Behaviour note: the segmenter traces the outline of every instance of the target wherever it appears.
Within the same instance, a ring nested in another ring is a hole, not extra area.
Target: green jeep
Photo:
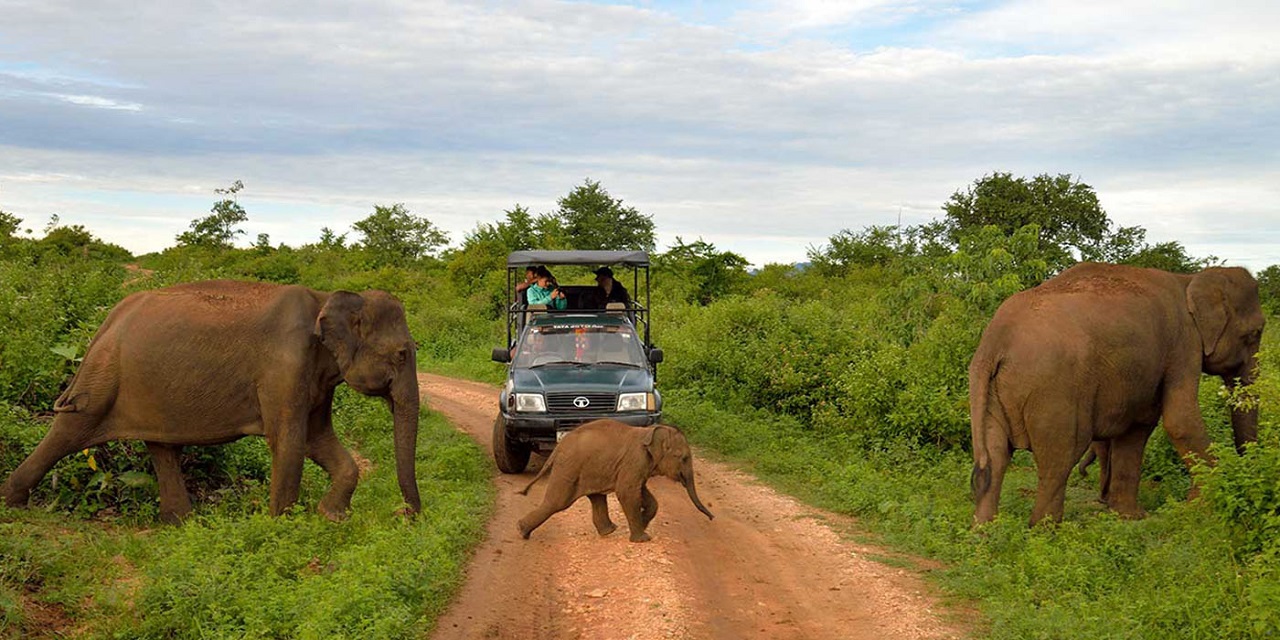
[[[493,447],[496,464],[503,473],[523,473],[534,450],[550,451],[564,435],[580,424],[606,417],[637,426],[655,425],[661,417],[661,397],[655,385],[656,366],[664,356],[650,341],[648,253],[639,251],[523,251],[510,253],[507,263],[507,346],[493,349],[492,360],[508,364],[508,379],[499,397],[499,412],[494,424]],[[522,281],[525,269],[542,265],[630,268],[631,303],[611,303],[600,309],[595,286],[561,286],[568,306],[563,310],[531,307],[516,299],[516,285]],[[642,296],[643,304],[638,304],[635,297]]]

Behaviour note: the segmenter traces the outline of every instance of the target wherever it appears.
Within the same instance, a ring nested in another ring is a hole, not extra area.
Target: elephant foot
[[[607,526],[603,527],[598,527],[597,530],[599,536],[604,537],[609,535],[613,533],[617,530],[617,525],[611,522]]]
[[[1139,506],[1124,508],[1113,508],[1113,509],[1121,519],[1137,520],[1146,518],[1148,514],[1143,508]]]
[[[517,523],[517,527],[520,535],[522,539],[528,540],[532,532],[532,529],[526,527],[526,525],[522,521]]]
[[[30,491],[21,491],[11,490],[6,487],[0,494],[3,495],[6,507],[17,508],[24,508],[28,506]]]
[[[345,509],[335,509],[327,506],[322,503],[317,508],[318,512],[330,521],[335,523],[345,521],[348,517],[348,511]]]
[[[637,534],[633,533],[630,537],[630,541],[636,543],[641,543],[650,541],[651,537],[645,532],[641,532]]]
[[[191,509],[189,508],[185,510],[169,510],[161,509],[158,515],[160,522],[167,525],[180,525],[190,513]]]

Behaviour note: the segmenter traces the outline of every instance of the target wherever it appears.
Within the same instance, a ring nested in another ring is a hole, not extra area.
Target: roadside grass
[[[1031,458],[1024,452],[1017,455],[1005,482],[1000,517],[977,532],[970,531],[972,508],[967,489],[972,460],[968,453],[922,448],[872,449],[848,439],[816,434],[793,419],[750,408],[724,408],[684,391],[667,391],[667,420],[687,431],[694,443],[744,465],[762,480],[815,506],[856,517],[873,541],[898,550],[943,561],[944,567],[921,567],[949,594],[973,601],[986,619],[972,634],[996,639],[1063,638],[1275,638],[1272,594],[1280,572],[1274,564],[1246,572],[1229,530],[1201,501],[1187,503],[1178,492],[1179,483],[1144,483],[1141,499],[1152,515],[1141,521],[1122,521],[1097,504],[1096,467],[1088,480],[1073,474],[1062,524],[1028,528],[1036,481]]]
[[[237,488],[238,495],[213,502],[199,502],[191,520],[176,528],[146,522],[88,521],[34,507],[26,510],[0,510],[0,636],[53,637],[70,632],[87,637],[169,638],[399,638],[427,633],[461,582],[468,552],[480,540],[494,500],[489,467],[479,448],[437,414],[422,412],[418,445],[418,473],[424,511],[411,521],[395,513],[403,505],[395,477],[389,411],[378,401],[343,389],[339,393],[334,422],[342,441],[370,462],[354,497],[350,519],[334,524],[315,513],[315,505],[328,488],[327,476],[317,466],[307,463],[300,503],[293,513],[277,519],[266,515],[267,484],[253,483]],[[61,620],[60,627],[49,627],[50,610]],[[262,439],[245,439],[255,446],[266,448]]]

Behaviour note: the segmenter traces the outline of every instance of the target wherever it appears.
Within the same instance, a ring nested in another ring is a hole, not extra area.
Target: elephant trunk
[[[394,421],[393,432],[397,478],[405,503],[411,513],[417,513],[421,508],[420,496],[416,478],[416,447],[418,428],[419,406],[418,385],[415,371],[411,368],[409,372],[400,376],[395,383],[389,401]]]
[[[692,502],[696,508],[710,519],[714,520],[714,515],[703,504],[700,500],[697,494],[692,470],[688,469],[681,475],[683,476],[681,480]]]
[[[1232,408],[1231,419],[1234,441],[1237,452],[1244,453],[1244,444],[1257,441],[1258,428],[1258,408],[1256,402],[1252,402],[1247,408]],[[1228,388],[1234,391],[1240,386],[1246,386],[1254,382],[1254,371],[1252,367],[1247,367],[1244,372],[1240,375],[1224,380]]]

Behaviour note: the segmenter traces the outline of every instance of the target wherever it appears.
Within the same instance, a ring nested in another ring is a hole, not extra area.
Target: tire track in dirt
[[[695,510],[679,484],[657,477],[648,484],[661,505],[650,530],[651,543],[631,544],[625,534],[625,520],[615,499],[610,496],[610,509],[620,531],[601,539],[591,525],[589,501],[583,500],[549,520],[525,542],[515,530],[518,519],[542,500],[541,484],[524,497],[517,494],[543,461],[536,454],[528,472],[518,476],[498,475],[495,514],[469,566],[463,588],[437,624],[433,639],[657,639],[661,638],[890,639],[955,638],[965,631],[942,619],[943,612],[917,575],[866,558],[891,553],[846,541],[828,523],[849,526],[849,519],[807,507],[775,492],[729,466],[697,458],[698,492],[717,517],[711,522]],[[428,404],[489,450],[498,389],[488,385],[420,373],[420,387]]]

